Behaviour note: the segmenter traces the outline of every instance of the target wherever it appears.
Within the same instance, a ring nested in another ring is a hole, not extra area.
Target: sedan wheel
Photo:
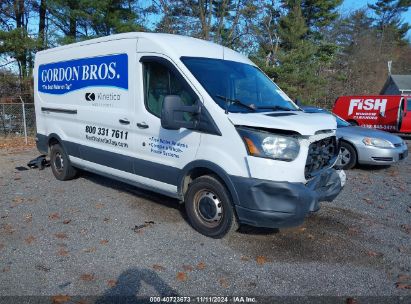
[[[336,167],[344,169],[350,169],[354,167],[357,161],[357,157],[355,149],[349,144],[345,142],[342,142],[341,145],[339,154],[337,159],[336,166]]]
[[[351,155],[350,151],[343,147],[341,147],[337,162],[337,165],[342,167],[343,166],[350,162],[351,158]]]

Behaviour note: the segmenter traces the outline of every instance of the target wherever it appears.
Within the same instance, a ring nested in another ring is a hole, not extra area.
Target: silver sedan
[[[341,168],[346,169],[351,169],[357,164],[380,165],[391,165],[406,158],[408,154],[408,148],[404,140],[397,136],[383,131],[355,126],[353,126],[349,123],[341,118],[323,109],[314,107],[301,107],[307,113],[322,113],[326,112],[335,116],[337,121],[337,136],[340,141],[340,153],[336,165]]]

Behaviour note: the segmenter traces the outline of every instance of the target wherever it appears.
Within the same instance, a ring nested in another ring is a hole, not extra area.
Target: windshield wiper
[[[235,104],[240,105],[255,112],[256,110],[256,108],[250,105],[244,103],[237,99],[231,99],[225,96],[219,95],[215,95],[215,97],[219,98],[225,101],[226,103],[226,115],[228,112],[228,108],[231,104]]]
[[[257,107],[257,109],[270,109],[276,111],[295,111],[298,109],[291,109],[286,107],[275,105],[273,106],[267,106]]]

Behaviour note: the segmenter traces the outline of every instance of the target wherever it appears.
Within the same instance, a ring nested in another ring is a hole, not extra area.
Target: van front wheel
[[[60,144],[55,144],[51,146],[50,153],[50,165],[53,173],[56,179],[63,181],[72,179],[77,175],[77,171],[71,164],[67,155],[64,150]]]
[[[234,210],[231,201],[230,196],[225,186],[215,177],[206,175],[198,178],[189,184],[189,187],[185,195],[185,208],[191,225],[199,232],[209,237],[216,238],[222,238],[228,233],[236,231],[238,229],[238,225]]]

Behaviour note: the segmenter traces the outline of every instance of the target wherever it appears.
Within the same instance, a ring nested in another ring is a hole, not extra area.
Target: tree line
[[[343,0],[140,0],[1,0],[0,5],[0,57],[3,61],[0,71],[0,97],[16,93],[32,93],[32,74],[35,52],[51,47],[123,32],[138,31],[171,33],[190,36],[212,41],[236,50],[246,55],[293,98],[297,98],[307,103],[329,106],[338,96],[348,94],[378,94],[387,76],[387,62],[392,61],[393,74],[411,73],[411,44],[407,35],[411,26],[402,19],[402,14],[411,7],[411,0],[379,0],[362,9],[340,15],[339,8]]]

